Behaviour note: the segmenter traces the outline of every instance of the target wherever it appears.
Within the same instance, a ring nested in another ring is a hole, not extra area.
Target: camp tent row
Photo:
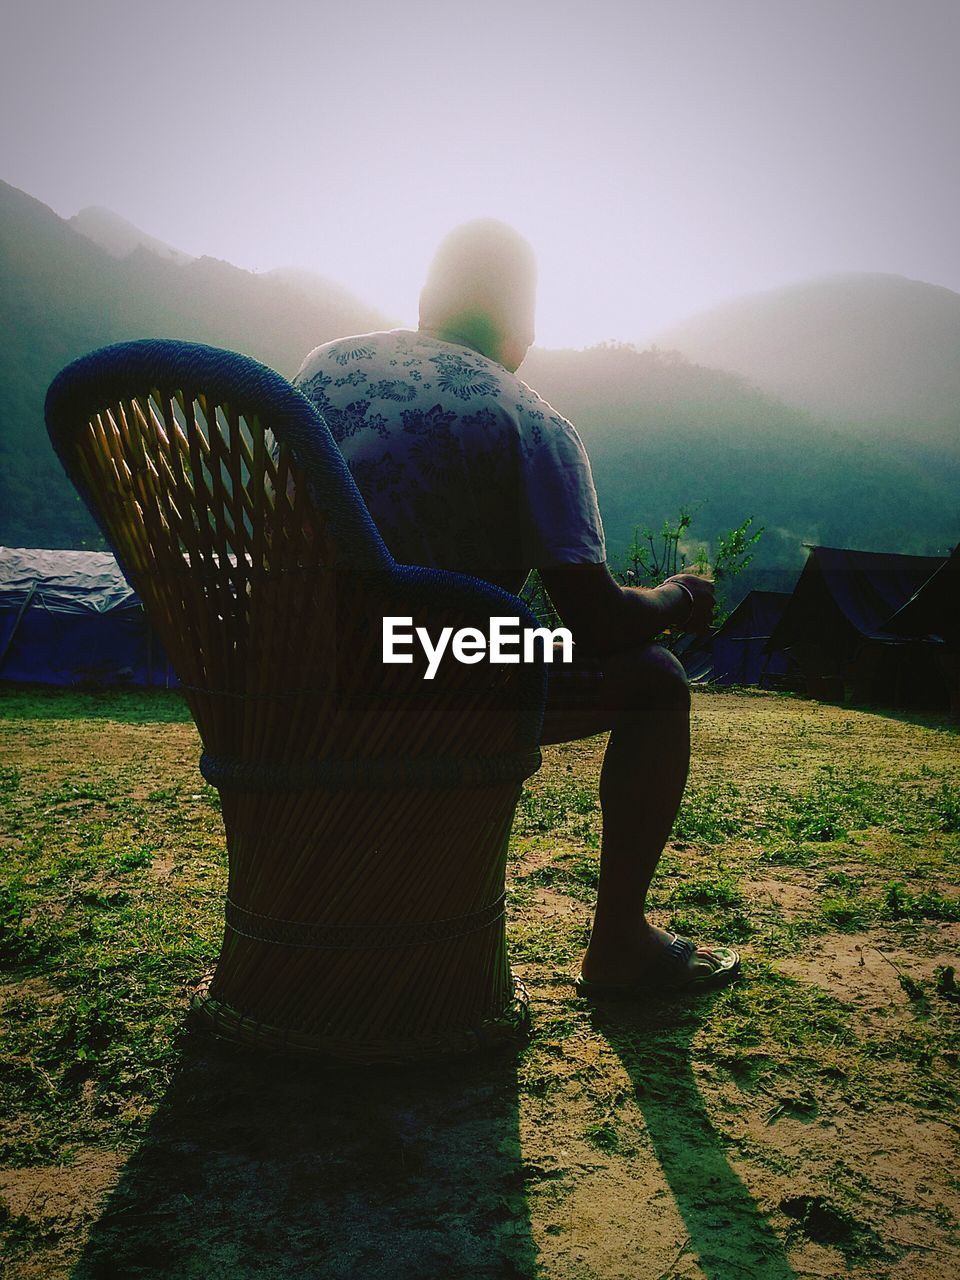
[[[948,558],[865,552],[812,545],[806,564],[792,593],[751,591],[704,646],[690,648],[683,660],[693,681],[796,689],[811,696],[905,706],[949,706],[960,712],[960,547]]]
[[[813,696],[902,705],[951,705],[960,714],[960,546],[947,558],[862,552],[813,545],[793,592],[751,591],[707,642],[691,643],[682,658],[693,682],[795,689]],[[175,685],[176,679],[138,599],[125,580],[113,556],[104,552],[0,548],[0,680],[67,685]]]
[[[126,582],[113,555],[103,552],[0,547],[0,680],[70,686],[171,686],[177,681],[137,596]]]

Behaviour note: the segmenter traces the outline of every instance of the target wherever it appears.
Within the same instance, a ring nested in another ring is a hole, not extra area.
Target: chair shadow
[[[185,1038],[179,1069],[140,1146],[127,1164],[72,1273],[72,1280],[195,1280],[427,1280],[460,1275],[483,1280],[532,1280],[538,1273],[527,1208],[519,1143],[516,1062],[510,1057],[401,1069],[327,1069],[292,1059],[242,1053],[192,1033]]]
[[[688,1234],[687,1251],[695,1255],[706,1280],[797,1280],[781,1244],[746,1187],[726,1158],[723,1141],[708,1116],[693,1072],[692,1041],[713,996],[707,994],[686,1003],[651,999],[640,1004],[598,1002],[591,1017],[595,1028],[613,1048],[628,1074],[653,1147]],[[670,1280],[675,1270],[664,1271],[662,1280]]]

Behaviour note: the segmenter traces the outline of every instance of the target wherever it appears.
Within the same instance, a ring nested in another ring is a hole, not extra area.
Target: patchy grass
[[[694,701],[694,762],[688,791],[650,896],[656,920],[701,939],[743,948],[745,980],[711,998],[589,1005],[571,987],[589,931],[602,836],[596,786],[604,740],[551,747],[520,800],[511,844],[509,936],[516,969],[534,995],[534,1038],[517,1060],[405,1073],[326,1075],[224,1051],[183,1031],[189,985],[215,962],[226,878],[217,795],[198,777],[196,732],[176,694],[88,694],[6,690],[0,702],[0,962],[0,1104],[8,1118],[0,1151],[0,1190],[9,1275],[22,1278],[85,1276],[379,1276],[701,1277],[782,1280],[806,1274],[870,1280],[949,1277],[960,1271],[956,1142],[960,1096],[960,901],[960,753],[956,731],[940,720],[896,719],[774,695],[698,693]]]

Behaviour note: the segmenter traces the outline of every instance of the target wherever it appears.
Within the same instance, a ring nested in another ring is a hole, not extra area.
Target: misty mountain
[[[274,269],[266,273],[264,278],[278,282],[310,305],[322,309],[336,305],[346,309],[359,306],[357,299],[344,286],[317,273],[300,268],[286,267]],[[399,321],[386,319],[382,313],[369,312],[377,316],[377,326],[384,328],[399,327]],[[367,331],[372,331],[368,324]]]
[[[683,322],[657,336],[658,346],[677,350],[694,362],[738,373],[774,397],[823,416],[885,426],[890,435],[905,423],[919,436],[936,440],[960,427],[960,293],[895,275],[851,274],[818,279],[740,298]]]
[[[692,535],[709,543],[750,514],[767,528],[757,561],[761,571],[787,576],[801,565],[803,540],[868,549],[937,553],[955,544],[960,523],[960,452],[957,434],[931,444],[906,430],[880,447],[845,428],[780,402],[735,374],[689,362],[675,353],[608,344],[585,351],[531,351],[519,373],[578,426],[590,454],[612,557],[623,555],[635,524],[656,529],[683,505],[697,509]],[[77,356],[106,343],[147,336],[170,336],[244,351],[291,377],[311,347],[332,337],[384,327],[389,321],[322,277],[287,269],[257,276],[212,258],[181,260],[152,251],[142,239],[123,257],[110,219],[83,217],[84,226],[112,244],[110,252],[28,195],[0,183],[0,283],[3,331],[0,369],[0,544],[52,546],[98,545],[97,533],[65,478],[47,440],[41,409],[47,385],[60,367]]]
[[[111,211],[102,207],[92,206],[82,210],[67,221],[78,232],[117,258],[125,258],[141,247],[163,259],[182,265],[194,260],[192,256],[143,231],[127,220]]]
[[[582,351],[532,351],[519,372],[577,426],[590,455],[611,553],[621,555],[636,524],[655,531],[684,506],[696,512],[690,534],[709,543],[751,514],[765,529],[751,585],[783,585],[803,563],[802,543],[921,553],[946,553],[960,535],[960,432],[936,446],[903,440],[884,447],[837,423],[818,418],[769,397],[741,377],[688,362],[676,353],[609,344]]]
[[[382,315],[339,288],[324,292],[314,280],[309,287],[294,287],[279,278],[256,275],[207,257],[182,262],[144,248],[144,236],[125,257],[116,256],[122,245],[117,226],[140,233],[122,220],[87,210],[79,223],[112,246],[109,251],[35,199],[0,182],[0,390],[0,544],[76,547],[99,536],[72,491],[49,445],[42,416],[46,388],[62,365],[94,348],[114,342],[152,336],[204,342],[250,354],[290,378],[307,352],[319,343],[350,332],[369,331],[387,323]]]

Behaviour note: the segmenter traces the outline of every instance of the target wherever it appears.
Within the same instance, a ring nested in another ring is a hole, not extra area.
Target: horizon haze
[[[540,265],[539,345],[585,347],[608,339],[644,344],[682,320],[741,296],[842,272],[891,273],[960,291],[960,179],[952,162],[954,121],[960,116],[960,8],[947,0],[923,0],[908,7],[894,0],[732,0],[726,3],[601,0],[588,11],[565,0],[533,0],[522,7],[496,0],[474,10],[425,0],[401,8],[376,0],[359,10],[277,0],[267,21],[253,0],[210,0],[202,6],[171,0],[161,19],[146,4],[93,0],[89,5],[13,0],[4,7],[0,61],[0,176],[69,218],[91,205],[104,207],[188,255],[218,257],[255,272],[297,267],[335,281],[403,324],[415,323],[418,292],[435,245],[454,224],[481,214],[503,218],[532,240]]]

